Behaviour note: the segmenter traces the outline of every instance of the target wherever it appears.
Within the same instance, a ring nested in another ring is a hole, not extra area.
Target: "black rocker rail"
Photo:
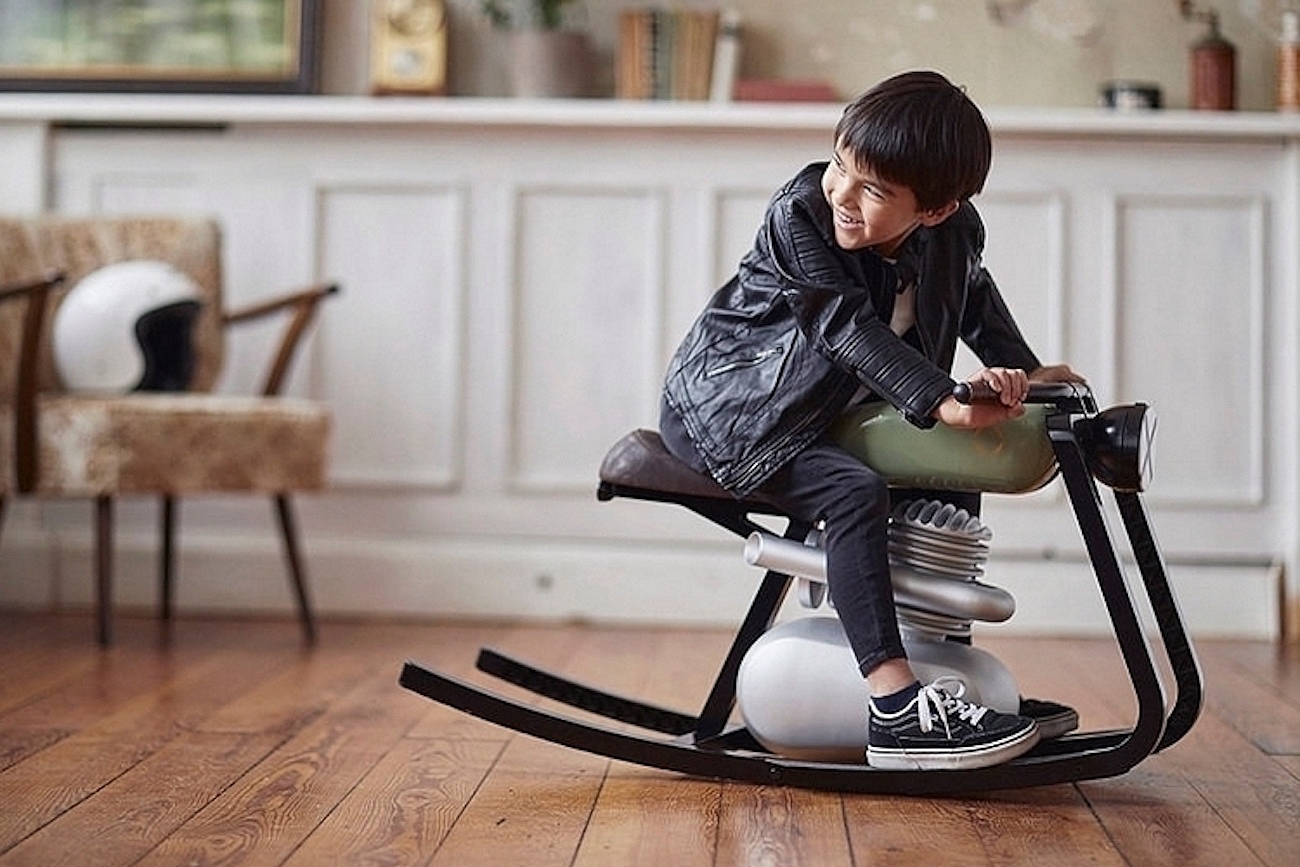
[[[800,760],[769,752],[742,726],[733,722],[737,677],[745,655],[772,625],[795,578],[774,568],[766,570],[698,714],[689,714],[624,697],[547,672],[484,647],[476,660],[480,671],[548,699],[640,730],[606,727],[511,698],[408,661],[402,669],[398,683],[417,694],[497,725],[582,751],[693,776],[828,790],[922,795],[1005,789],[1117,776],[1182,738],[1196,722],[1202,703],[1201,673],[1140,494],[1149,474],[1153,415],[1144,403],[1126,404],[1099,411],[1088,387],[1074,384],[1033,384],[1026,402],[1044,406],[1046,432],[1129,678],[1137,709],[1131,728],[1076,732],[1042,742],[1023,756],[998,766],[959,770],[880,770],[862,764]],[[813,527],[791,518],[760,497],[738,500],[670,455],[654,431],[636,430],[612,447],[601,467],[598,499],[631,498],[682,506],[743,539],[762,529],[753,516],[787,518],[784,539],[804,541]],[[1111,489],[1173,679],[1173,700],[1169,700],[1105,513],[1098,484]],[[962,402],[989,398],[962,382],[954,393]]]

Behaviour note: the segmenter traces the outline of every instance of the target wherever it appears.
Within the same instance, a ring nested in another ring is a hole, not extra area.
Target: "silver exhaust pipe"
[[[1002,622],[1011,617],[1015,609],[1014,598],[1006,590],[979,582],[972,577],[965,579],[928,574],[903,563],[891,562],[891,578],[896,604],[901,607],[915,608],[962,620],[978,620],[984,622]],[[756,530],[747,539],[744,546],[744,560],[750,565],[768,569],[823,584],[826,580],[825,552],[822,548],[804,544]]]

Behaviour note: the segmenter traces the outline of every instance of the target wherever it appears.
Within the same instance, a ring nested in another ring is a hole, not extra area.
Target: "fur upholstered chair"
[[[97,629],[100,645],[110,644],[113,566],[113,505],[119,496],[158,496],[161,505],[160,608],[162,618],[171,618],[178,500],[192,494],[238,493],[267,495],[273,500],[302,629],[308,644],[315,640],[316,631],[291,498],[293,492],[320,490],[325,485],[330,425],[329,409],[316,401],[279,396],[293,355],[321,300],[336,290],[332,285],[315,286],[236,312],[223,308],[220,236],[216,223],[208,219],[43,217],[26,219],[0,218],[0,287],[11,286],[8,298],[0,298],[0,450],[7,467],[0,474],[0,521],[6,496],[89,499],[94,502]],[[187,392],[79,393],[64,388],[54,358],[51,333],[59,305],[82,278],[110,264],[138,260],[162,261],[175,267],[197,287],[201,306],[192,328],[193,372]],[[279,313],[288,320],[260,396],[212,394],[222,366],[226,327]],[[65,278],[62,289],[43,276],[53,272]]]

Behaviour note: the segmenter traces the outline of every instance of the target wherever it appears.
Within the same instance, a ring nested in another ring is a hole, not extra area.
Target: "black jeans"
[[[799,454],[761,487],[760,491],[792,516],[807,522],[826,522],[822,543],[826,552],[828,588],[863,676],[890,658],[906,658],[896,618],[888,560],[888,520],[892,505],[918,496],[952,502],[978,515],[980,495],[936,491],[890,490],[882,477],[838,446],[820,441]]]

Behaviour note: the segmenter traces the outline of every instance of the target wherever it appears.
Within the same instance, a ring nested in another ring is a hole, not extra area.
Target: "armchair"
[[[242,310],[226,311],[222,302],[220,234],[216,223],[207,219],[42,217],[26,219],[0,218],[0,286],[11,287],[0,299],[0,448],[10,439],[13,473],[0,472],[0,522],[4,516],[4,498],[12,494],[45,498],[82,498],[94,501],[94,562],[98,640],[103,647],[111,643],[114,502],[119,496],[152,495],[160,502],[159,609],[164,621],[172,617],[176,530],[180,498],[185,495],[243,493],[270,495],[273,501],[295,602],[305,641],[314,643],[316,631],[291,494],[325,487],[330,411],[318,402],[280,395],[289,367],[321,301],[338,290],[334,285],[315,285]],[[60,383],[51,346],[51,325],[64,293],[57,288],[62,277],[73,288],[82,277],[106,265],[136,259],[162,260],[183,271],[199,288],[203,306],[193,328],[195,368],[186,393],[136,392],[118,395],[71,393]],[[221,369],[227,328],[276,314],[289,317],[258,397],[211,393]]]

